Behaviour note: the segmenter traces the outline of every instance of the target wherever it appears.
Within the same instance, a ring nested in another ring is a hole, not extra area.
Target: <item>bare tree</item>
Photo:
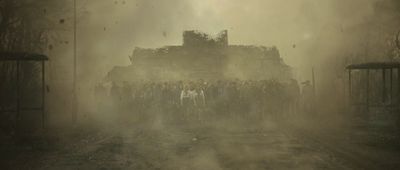
[[[43,53],[47,50],[52,48],[52,45],[48,44],[50,40],[57,38],[57,32],[69,27],[64,16],[68,16],[71,10],[67,5],[68,0],[0,0],[0,52],[15,52],[38,53]],[[16,64],[13,62],[0,62],[0,81],[2,82],[0,85],[0,119],[10,122],[8,118],[14,118],[9,113],[3,112],[1,113],[2,110],[12,110],[15,100]],[[21,77],[24,85],[30,93],[24,95],[29,96],[36,96],[35,88],[39,87],[40,74],[36,74],[40,72],[39,66],[31,63],[25,63],[21,65],[22,70]],[[4,125],[4,122],[0,122],[0,125]]]

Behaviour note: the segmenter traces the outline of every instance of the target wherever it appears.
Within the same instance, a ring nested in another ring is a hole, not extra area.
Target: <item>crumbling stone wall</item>
[[[224,30],[219,33],[217,37],[214,38],[209,35],[198,31],[192,30],[190,31],[184,31],[183,36],[183,46],[188,47],[224,47],[228,46],[228,37],[227,30]]]
[[[151,80],[160,81],[202,79],[206,80],[229,79],[251,79],[255,80],[266,79],[277,79],[279,80],[291,78],[291,68],[285,64],[280,56],[279,51],[276,47],[271,47],[247,45],[229,45],[227,31],[220,32],[217,37],[213,38],[206,34],[196,31],[185,31],[183,35],[184,42],[182,46],[167,46],[155,49],[135,48],[133,54],[130,58],[132,65],[126,68],[117,67],[108,75],[108,80],[115,81]],[[125,74],[128,76],[122,75],[118,74]]]

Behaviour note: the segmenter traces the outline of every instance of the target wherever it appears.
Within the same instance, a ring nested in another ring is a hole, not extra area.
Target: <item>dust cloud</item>
[[[340,50],[348,45],[343,43],[357,43],[363,37],[352,37],[352,28],[366,23],[370,18],[376,14],[375,8],[376,0],[365,1],[361,0],[351,1],[329,0],[323,1],[311,0],[289,1],[267,0],[236,1],[218,0],[194,1],[183,0],[163,1],[132,1],[112,1],[108,0],[88,1],[82,4],[86,13],[79,22],[79,37],[81,61],[86,61],[97,62],[102,71],[89,71],[97,78],[102,76],[115,65],[130,65],[128,57],[135,46],[144,47],[157,47],[182,43],[181,35],[184,30],[199,30],[213,34],[225,29],[230,32],[230,44],[254,44],[278,47],[284,60],[290,65],[300,70],[299,76],[303,79],[309,79],[310,66],[318,66],[321,58],[326,58],[340,54]],[[81,69],[85,69],[84,64]]]
[[[168,45],[177,45],[182,44],[182,31],[187,30],[200,30],[210,34],[215,34],[224,29],[229,30],[229,44],[251,44],[277,47],[284,62],[294,69],[294,77],[300,82],[312,79],[311,69],[315,68],[316,76],[317,91],[324,94],[328,90],[338,81],[344,81],[343,67],[346,59],[355,56],[364,55],[366,48],[371,58],[375,59],[388,48],[381,46],[386,43],[396,31],[397,21],[393,19],[395,9],[386,9],[396,5],[394,1],[362,0],[349,1],[339,0],[327,0],[323,1],[313,0],[286,1],[274,0],[253,0],[244,2],[236,0],[215,0],[195,1],[183,0],[161,1],[135,0],[126,1],[96,0],[77,2],[81,13],[78,23],[78,68],[81,92],[89,91],[93,84],[100,82],[113,67],[130,65],[129,59],[135,47],[153,48]],[[59,55],[71,56],[70,52]],[[84,94],[80,97],[88,96],[90,94]],[[93,100],[89,98],[82,101]]]
[[[387,42],[392,40],[397,28],[400,23],[392,18],[391,10],[386,8],[396,5],[394,1],[370,0],[354,0],[350,1],[342,0],[301,0],[295,1],[283,0],[251,0],[247,1],[231,0],[206,0],[200,1],[178,0],[132,0],[128,1],[114,0],[89,0],[81,5],[83,14],[78,23],[78,34],[79,78],[81,111],[92,112],[95,105],[91,102],[85,102],[95,100],[92,93],[94,85],[104,80],[105,75],[116,66],[127,66],[131,64],[129,59],[133,54],[134,47],[157,48],[167,45],[179,45],[183,43],[182,32],[186,30],[200,30],[213,35],[226,28],[229,33],[229,44],[236,45],[248,44],[274,46],[278,49],[283,61],[293,69],[294,78],[301,82],[312,79],[312,68],[315,72],[317,100],[319,104],[318,110],[325,113],[323,117],[332,120],[328,124],[335,126],[346,118],[338,117],[335,113],[344,111],[346,98],[346,75],[344,67],[355,60],[362,61],[374,61],[385,60],[384,55],[390,47]],[[194,158],[183,158],[173,154],[165,154],[174,158],[180,166],[186,163],[196,169],[197,164],[201,164],[200,169],[222,169],[214,152],[200,149]],[[169,139],[168,134],[186,134],[180,128],[164,124],[167,116],[157,113],[149,126],[145,126],[165,138],[159,140],[163,141]],[[217,123],[218,127],[246,129],[244,125],[230,121]],[[213,143],[224,148],[221,152],[230,152],[232,145],[225,141]],[[107,114],[102,117],[98,114],[95,119],[108,121],[122,118]],[[187,139],[174,139],[170,146],[183,145],[181,141],[190,141],[194,136]],[[149,107],[150,112],[160,112],[158,107]],[[241,79],[246,79],[240,72],[236,72]],[[364,59],[354,59],[354,56],[364,56]],[[242,153],[230,153],[227,155],[238,155]],[[123,119],[133,120],[136,118],[128,117]],[[305,124],[310,124],[308,119]]]
[[[51,49],[46,51],[50,58],[47,67],[48,84],[46,88],[47,102],[47,127],[71,127],[77,135],[65,136],[59,140],[71,147],[55,154],[65,154],[67,158],[62,160],[59,155],[46,166],[54,169],[71,168],[75,167],[62,162],[77,161],[88,169],[108,168],[135,169],[351,169],[363,169],[369,166],[368,159],[362,160],[362,154],[381,160],[372,154],[375,150],[342,154],[346,151],[363,146],[359,146],[366,138],[355,136],[374,132],[356,133],[351,117],[353,112],[350,104],[346,66],[353,63],[384,61],[399,61],[400,52],[396,46],[396,35],[400,27],[400,3],[393,0],[177,0],[77,0],[77,102],[72,99],[73,38],[73,5],[65,6],[65,14],[59,22],[66,28],[56,31],[57,38],[52,42]],[[74,101],[78,104],[78,122],[71,123]],[[336,159],[335,154],[344,157],[348,162]],[[79,129],[95,129],[95,134]],[[354,87],[361,88],[361,84],[354,83]],[[68,149],[76,152],[69,155]],[[61,145],[53,148],[62,149]],[[350,140],[350,144],[342,142]]]

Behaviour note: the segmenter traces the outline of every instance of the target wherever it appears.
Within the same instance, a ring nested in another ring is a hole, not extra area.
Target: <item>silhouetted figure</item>
[[[197,86],[194,91],[195,91],[196,110],[195,108],[194,112],[195,112],[196,119],[202,121],[202,120],[206,105],[206,100],[203,88],[202,87],[203,81],[201,84],[197,85]]]
[[[107,102],[108,97],[107,95],[107,91],[106,87],[102,84],[97,84],[94,91],[95,95],[95,100],[97,108],[97,112],[102,112],[106,110]]]
[[[106,109],[110,109],[112,113],[120,114],[125,113],[133,113],[137,118],[143,122],[155,120],[164,120],[171,121],[184,119],[189,120],[211,121],[236,119],[235,120],[251,119],[255,121],[271,118],[275,118],[284,117],[283,113],[289,113],[292,115],[296,113],[300,97],[301,104],[303,111],[308,113],[313,111],[313,103],[314,99],[313,88],[309,81],[302,83],[303,87],[301,96],[299,86],[296,80],[292,79],[289,83],[285,83],[274,80],[220,80],[216,82],[194,81],[196,82],[139,82],[131,83],[125,82],[120,86],[115,82],[111,82],[109,102],[105,101],[105,103],[110,103],[111,107],[105,105]],[[101,99],[106,89],[101,84],[95,87],[96,98]]]
[[[114,111],[118,113],[120,113],[120,109],[119,109],[121,105],[122,99],[121,94],[121,90],[119,86],[114,82],[112,82],[112,86],[110,90],[110,94],[113,110]]]
[[[313,87],[310,83],[310,81],[306,81],[302,83],[303,85],[301,97],[302,99],[302,107],[304,112],[307,113],[312,113],[313,111],[313,104],[314,100]]]
[[[288,100],[289,108],[288,113],[292,115],[298,114],[297,113],[299,105],[300,96],[301,96],[300,92],[300,88],[297,81],[295,79],[291,79],[291,80],[287,88],[287,96],[286,100]],[[311,86],[311,90],[313,90],[312,88]],[[308,86],[307,88],[309,88]]]
[[[121,89],[121,105],[124,113],[132,112],[134,110],[132,106],[133,104],[133,99],[132,97],[133,93],[131,85],[127,82],[125,81]]]

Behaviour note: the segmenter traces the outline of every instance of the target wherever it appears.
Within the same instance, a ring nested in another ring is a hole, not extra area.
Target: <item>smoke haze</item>
[[[300,0],[296,1],[278,0],[252,0],[244,2],[237,0],[208,0],[200,1],[178,0],[123,0],[90,0],[82,4],[84,13],[79,22],[78,29],[79,57],[82,62],[89,61],[97,67],[79,69],[89,71],[90,77],[100,78],[115,65],[130,65],[128,56],[132,54],[134,46],[145,47],[160,47],[166,45],[177,45],[182,43],[182,31],[194,29],[204,31],[208,33],[215,34],[224,29],[229,29],[229,44],[248,44],[272,46],[277,46],[285,62],[298,70],[300,79],[309,79],[310,66],[320,65],[318,58],[331,57],[344,54],[336,52],[346,45],[342,43],[359,43],[351,38],[354,38],[352,28],[366,23],[370,18],[376,14],[375,5],[378,0],[356,0],[352,1],[336,0]],[[346,37],[352,41],[346,41]]]
[[[8,51],[15,52],[15,58],[4,58],[8,63],[0,63],[0,95],[0,140],[1,164],[6,163],[6,169],[372,169],[382,164],[378,169],[396,169],[399,163],[400,91],[400,23],[400,1],[396,0],[103,0],[77,0],[77,21],[74,16],[74,0],[44,0],[37,2],[30,0],[0,0],[0,46],[4,56],[9,57]],[[25,53],[37,52],[45,54],[49,60],[34,64],[21,64],[17,58],[39,60],[36,55],[29,56]],[[375,65],[371,71],[345,69],[349,64]],[[77,81],[73,80],[75,67],[77,71]],[[73,63],[76,51],[77,62]],[[74,32],[78,36],[74,42]]]

